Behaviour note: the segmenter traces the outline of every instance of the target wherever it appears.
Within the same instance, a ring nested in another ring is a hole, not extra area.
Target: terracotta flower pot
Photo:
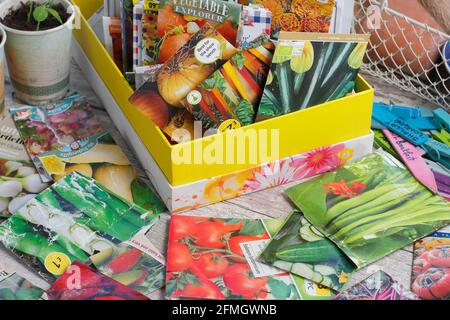
[[[67,8],[67,12],[71,14],[67,21],[62,25],[52,29],[40,31],[25,31],[13,29],[2,24],[7,34],[7,40],[5,46],[6,59],[12,84],[17,98],[31,105],[40,105],[59,100],[68,92],[70,69],[70,50],[72,38],[72,27],[75,15],[75,9],[68,0],[56,0],[55,4],[61,3]],[[23,0],[4,0],[0,5],[0,17],[3,18],[8,14],[11,8],[14,9],[18,7]],[[33,0],[40,3],[44,2],[44,0]]]

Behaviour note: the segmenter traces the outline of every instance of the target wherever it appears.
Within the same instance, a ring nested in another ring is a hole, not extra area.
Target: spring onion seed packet
[[[49,300],[147,300],[149,299],[137,291],[123,284],[96,271],[92,268],[86,265],[76,261],[54,282],[50,289],[46,292]]]
[[[283,226],[264,249],[259,258],[260,261],[310,280],[318,284],[332,289],[338,291],[342,289],[349,279],[356,267],[348,257],[331,241],[327,239],[313,226],[305,219],[299,211],[294,211],[290,215]]]
[[[412,280],[411,290],[420,298],[426,300],[450,300],[450,233],[442,230],[433,234],[414,243],[414,254]]]
[[[262,249],[270,238],[264,222],[260,220],[234,219],[216,219],[204,217],[179,216],[172,216],[170,227],[167,257],[166,294],[168,298],[237,299],[277,299],[286,300],[299,299],[297,288],[289,274],[281,270],[260,263],[255,260]]]
[[[257,109],[268,74],[274,50],[274,44],[266,37],[260,37],[246,50],[237,52],[234,56],[219,69],[214,72],[211,76],[187,94],[187,97],[180,102],[193,115],[194,119],[201,122],[204,130],[221,128],[222,124],[234,121],[240,126],[244,126],[254,123]]]
[[[0,300],[42,300],[46,298],[44,290],[32,284],[32,283],[15,272],[13,268],[4,262],[0,261]]]
[[[389,275],[382,271],[378,271],[378,272],[370,276],[366,279],[332,298],[334,300],[418,300],[418,298],[412,293],[407,290]]]
[[[114,193],[130,202],[135,203],[141,207],[156,214],[165,211],[165,207],[163,203],[156,194],[138,174],[123,151],[116,143],[110,133],[101,133],[90,137],[86,139],[77,141],[53,151],[47,152],[40,155],[38,157],[44,172],[44,180],[51,181],[57,181],[73,171],[76,171],[94,179]]]
[[[356,88],[356,78],[364,57],[369,39],[368,35],[331,35],[316,33],[305,33],[281,32],[274,55],[270,72],[259,107],[257,121],[297,111],[340,98],[352,93]]]
[[[450,207],[447,200],[433,194],[415,179],[403,165],[390,155],[382,150],[378,151],[352,163],[345,165],[334,172],[330,172],[290,188],[286,191],[291,200],[299,207],[306,219],[324,235],[331,240],[359,267],[365,266],[423,237],[433,233],[450,223]]]
[[[33,267],[44,279],[51,283],[65,271],[74,261],[87,262],[90,256],[102,253],[105,259],[118,255],[131,260],[130,256],[134,254],[134,259],[146,259],[144,255],[150,255],[162,265],[161,255],[150,249],[148,245],[141,240],[144,234],[158,221],[157,217],[146,210],[115,195],[92,179],[74,172],[60,180],[31,200],[11,217],[0,225],[0,241],[17,256],[28,265]],[[118,281],[130,282],[130,278],[123,274],[132,270],[135,264],[120,265],[120,261],[116,263],[117,268],[113,268],[112,273]],[[128,250],[124,245],[131,246],[143,252],[139,255],[136,250],[131,253],[125,254]],[[143,273],[141,284],[146,284],[147,278]],[[146,294],[150,289],[143,286],[140,290]],[[139,265],[144,269],[144,264]]]

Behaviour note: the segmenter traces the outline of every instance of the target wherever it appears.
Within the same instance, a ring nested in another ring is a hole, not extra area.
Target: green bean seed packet
[[[28,265],[32,266],[44,279],[51,283],[62,274],[74,261],[85,262],[89,261],[90,256],[100,253],[114,252],[118,255],[130,251],[121,249],[125,243],[137,248],[120,259],[114,260],[109,275],[128,283],[132,277],[126,277],[123,273],[131,271],[140,260],[146,260],[141,265],[143,269],[148,262],[145,256],[149,255],[157,260],[154,264],[163,264],[162,256],[152,248],[147,250],[149,246],[143,239],[145,235],[158,220],[156,215],[152,215],[144,209],[121,198],[105,188],[93,179],[78,173],[74,172],[60,180],[39,194],[20,209],[11,217],[0,225],[0,241],[15,254]],[[144,284],[152,283],[159,283],[162,287],[162,282],[152,281],[146,277],[156,273],[142,270],[141,276],[139,280],[143,285],[141,289],[146,295],[152,291]],[[162,271],[163,267],[159,266],[154,268]],[[162,274],[155,275],[160,278]],[[136,263],[132,263],[131,257]]]
[[[403,165],[386,152],[380,150],[372,154],[338,169],[288,189],[286,192],[291,199],[302,211],[306,219],[324,235],[332,241],[359,267],[363,267],[415,241],[436,231],[450,223],[450,207],[447,200],[441,197],[434,195],[418,182]]]
[[[312,281],[322,286],[338,291],[342,289],[348,281],[352,272],[357,269],[353,262],[331,241],[327,239],[314,227],[307,221],[299,211],[293,211],[277,234],[275,234],[270,242],[265,248],[259,257],[260,261]]]

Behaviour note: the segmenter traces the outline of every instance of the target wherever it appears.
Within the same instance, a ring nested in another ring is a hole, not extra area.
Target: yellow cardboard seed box
[[[356,86],[356,94],[310,108],[260,122],[238,129],[196,139],[173,146],[160,129],[142,115],[128,100],[133,91],[85,19],[93,15],[103,4],[103,0],[71,0],[81,9],[81,27],[74,30],[74,35],[82,51],[98,74],[149,153],[155,161],[171,185],[176,186],[223,175],[251,168],[267,162],[284,158],[370,134],[370,127],[374,89],[359,75]]]

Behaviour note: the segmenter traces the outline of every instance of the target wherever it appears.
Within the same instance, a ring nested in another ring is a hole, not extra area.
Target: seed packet
[[[26,151],[19,134],[9,113],[5,110],[0,116],[0,221],[6,218],[18,209],[35,195],[45,189],[48,185],[41,182],[38,174]]]
[[[138,173],[133,167],[127,157],[109,133],[103,133],[78,141],[53,151],[47,152],[37,156],[44,171],[44,180],[53,181],[57,181],[73,171],[76,171],[94,179],[108,189],[131,203],[135,203],[150,212],[156,214],[163,212],[165,210],[165,206],[152,189],[143,180],[138,177]]]
[[[357,74],[362,63],[369,39],[367,35],[329,35],[309,33],[303,33],[281,32],[272,63],[271,74],[267,81],[259,107],[257,120],[263,120],[303,109],[344,97],[355,89]]]
[[[133,10],[134,4],[136,4],[138,0],[120,0],[121,11],[122,31],[122,48],[123,72],[132,72],[133,64]]]
[[[154,60],[161,64],[169,60],[175,52],[188,42],[189,39],[208,23],[215,24],[218,32],[230,43],[234,46],[237,46],[238,31],[240,26],[241,18],[242,5],[231,1],[212,0],[206,1],[189,1],[167,0],[160,0],[158,17],[157,38],[157,46],[154,57]]]
[[[363,281],[333,297],[332,300],[419,300],[416,296],[404,288],[389,275],[382,271],[379,271]]]
[[[429,300],[446,300],[450,299],[450,233],[441,231],[433,234],[414,243],[414,255],[411,290],[422,299]]]
[[[262,93],[263,88],[270,68],[274,46],[267,38],[261,38],[254,43],[252,47],[237,53],[219,69],[215,71],[212,75],[193,90],[189,92],[186,98],[181,101],[181,104],[193,115],[194,119],[201,122],[204,129],[218,128],[226,121],[236,121],[240,127],[242,126],[254,123],[256,112]]]
[[[138,2],[140,3],[135,4],[133,8],[133,71],[140,65],[142,54],[142,18],[144,11],[144,6],[143,2]]]
[[[119,197],[112,193],[92,179],[74,172],[60,180],[31,200],[11,217],[0,225],[0,241],[29,266],[33,267],[47,282],[52,282],[59,276],[75,261],[86,262],[90,256],[124,243],[135,246],[133,239],[148,231],[157,220],[156,215],[152,215],[146,210]]]
[[[44,290],[40,288],[35,286],[30,282],[26,279],[16,273],[12,267],[5,263],[0,261],[0,300],[41,300],[45,299]]]
[[[157,63],[154,56],[156,51],[157,41],[158,14],[159,5],[159,1],[151,0],[144,0],[144,11],[141,22],[142,26],[142,34],[141,51],[140,55],[141,59],[140,64],[142,66],[153,65]]]
[[[312,281],[306,279],[299,276],[292,275],[292,279],[293,279],[302,301],[303,300],[330,300],[333,295],[334,297],[334,291],[329,288]]]
[[[230,219],[215,219],[203,217],[173,216],[171,220],[167,257],[166,296],[170,298],[238,299],[280,299],[284,300],[293,299],[299,299],[298,293],[290,275],[279,270],[257,262],[256,258],[262,248],[270,237],[262,220]]]
[[[148,300],[148,298],[135,290],[120,283],[102,274],[95,271],[91,267],[76,261],[67,270],[64,274],[59,277],[47,292],[49,300]]]
[[[237,48],[238,47],[243,50],[247,49],[251,43],[257,39],[262,36],[270,37],[271,33],[271,28],[272,14],[270,10],[264,8],[252,6],[244,6],[242,13],[242,20],[241,27],[239,32]]]
[[[112,57],[117,67],[123,72],[123,67],[122,44],[122,26],[120,18],[107,17],[103,17],[103,30],[105,47],[110,56]]]
[[[259,257],[259,261],[300,276],[324,286],[332,289],[338,291],[342,289],[349,279],[351,274],[357,268],[334,243],[327,239],[301,215],[300,211],[293,211],[278,233],[274,235]]]
[[[330,28],[330,24],[333,14],[335,0],[251,0],[250,2],[266,8],[272,12],[272,34],[274,38],[278,37],[280,31],[297,32],[313,32],[328,33]]]
[[[334,172],[330,172],[288,189],[287,194],[303,213],[306,219],[324,235],[334,242],[358,267],[363,267],[415,241],[436,231],[450,223],[450,207],[444,198],[434,195],[414,178],[406,168],[394,158],[382,150],[378,151],[359,160],[343,166]]]
[[[135,107],[164,131],[170,138],[176,129],[185,129],[193,136],[193,119],[189,112],[183,108],[180,102],[192,90],[235,54],[237,51],[211,24],[207,24],[197,33],[161,67],[156,78],[156,82],[147,82],[128,99]]]
[[[102,128],[95,116],[91,107],[85,99],[78,95],[73,95],[60,102],[44,107],[40,107],[26,106],[10,109],[13,119],[26,147],[28,153],[34,162],[36,156],[44,152],[51,151],[101,132]]]

